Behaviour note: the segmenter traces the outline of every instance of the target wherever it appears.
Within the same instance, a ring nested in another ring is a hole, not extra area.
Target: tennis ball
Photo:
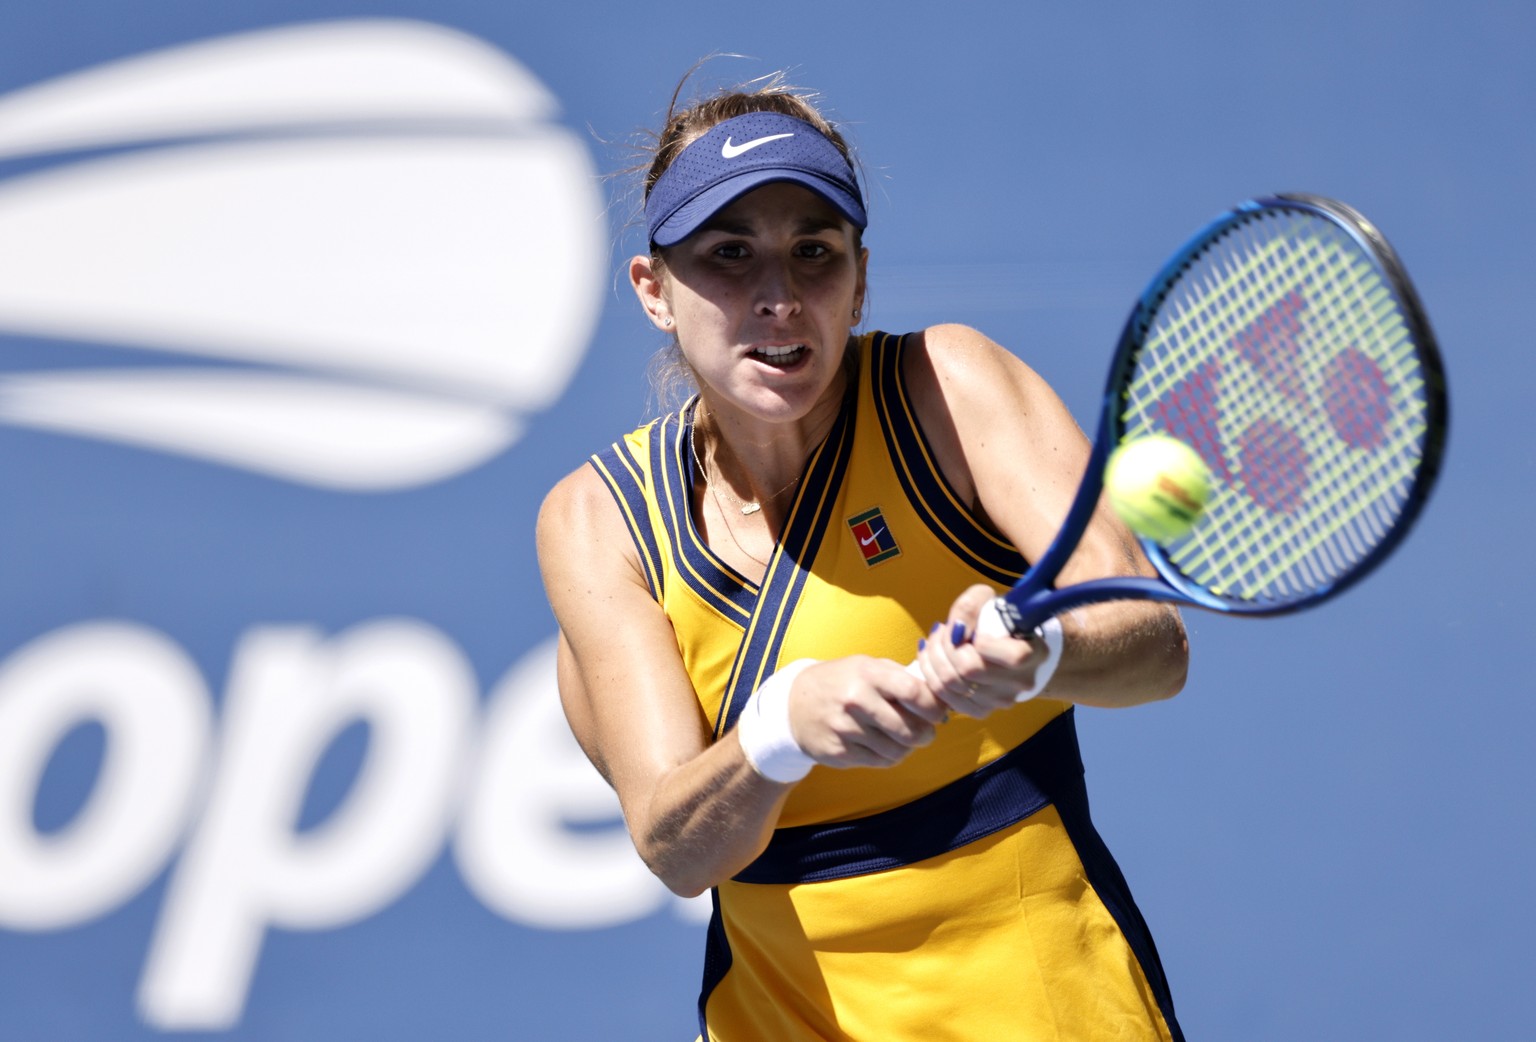
[[[1112,508],[1135,533],[1158,542],[1172,541],[1188,533],[1205,507],[1211,491],[1211,474],[1202,457],[1184,442],[1167,435],[1155,434],[1124,443],[1111,454],[1105,477],[1105,488]]]

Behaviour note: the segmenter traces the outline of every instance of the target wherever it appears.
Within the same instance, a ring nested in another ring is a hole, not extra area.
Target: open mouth
[[[802,344],[766,346],[751,351],[751,358],[776,368],[783,369],[791,368],[807,355],[807,348]]]

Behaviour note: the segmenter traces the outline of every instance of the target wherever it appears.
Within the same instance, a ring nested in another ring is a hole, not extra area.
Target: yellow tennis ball
[[[1110,457],[1105,478],[1105,487],[1111,506],[1127,525],[1137,534],[1158,542],[1168,542],[1188,533],[1207,504],[1211,491],[1211,474],[1202,457],[1185,442],[1167,435],[1155,434],[1122,443]]]

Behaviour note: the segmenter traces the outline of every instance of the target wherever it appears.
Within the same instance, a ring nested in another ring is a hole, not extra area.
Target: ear
[[[643,308],[653,324],[664,332],[673,332],[673,323],[666,291],[665,278],[649,255],[637,255],[629,262],[629,275],[632,286]]]

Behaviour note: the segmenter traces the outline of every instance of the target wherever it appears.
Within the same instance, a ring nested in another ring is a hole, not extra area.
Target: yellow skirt
[[[812,882],[774,883],[730,881],[717,889],[700,1026],[712,1042],[849,1040],[853,1042],[954,1042],[1162,1040],[1182,1039],[1150,937],[1111,858],[1088,819],[1070,714],[1044,739],[1058,746],[1068,738],[1077,773],[1056,766],[1041,773],[1044,806],[1013,822],[943,853],[886,869]]]

